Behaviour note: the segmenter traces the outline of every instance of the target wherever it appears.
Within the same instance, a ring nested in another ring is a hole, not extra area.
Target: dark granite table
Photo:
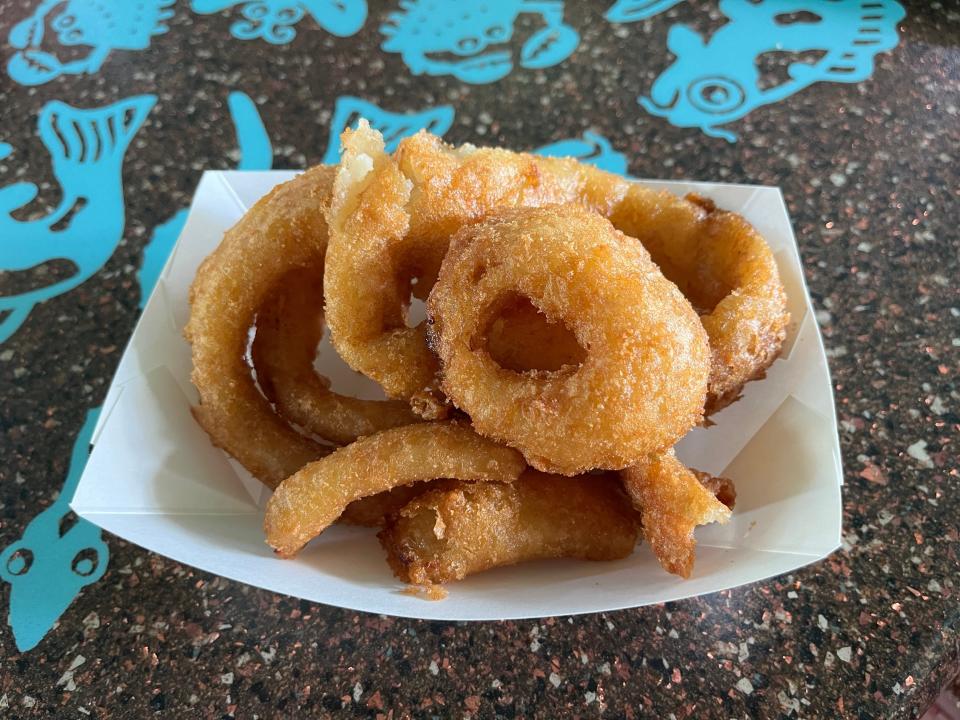
[[[636,176],[779,184],[789,205],[833,371],[845,469],[843,550],[791,575],[693,600],[600,615],[504,623],[449,624],[376,617],[302,602],[207,575],[107,536],[104,548],[74,557],[72,579],[51,571],[52,584],[28,587],[24,579],[51,559],[41,544],[33,557],[7,552],[0,601],[17,633],[0,624],[0,717],[275,717],[917,717],[958,670],[960,341],[960,2],[904,2],[907,17],[897,20],[897,3],[817,0],[626,2],[593,3],[544,3],[456,2],[423,15],[440,40],[433,53],[417,53],[411,6],[393,34],[379,29],[397,3],[371,2],[365,23],[357,0],[336,15],[330,2],[274,2],[204,14],[212,2],[163,2],[1,0],[0,27],[6,71],[0,71],[0,155],[0,259],[4,316],[0,354],[0,547],[36,536],[50,513],[28,531],[27,524],[57,498],[87,412],[101,402],[164,245],[203,168],[269,166],[297,168],[320,161],[328,148],[336,98],[355,95],[393,113],[445,106],[446,138],[532,148],[593,131],[611,143],[598,161],[616,165],[621,152]],[[519,7],[509,75],[496,63],[453,64],[478,50],[477,27],[501,39]],[[669,101],[675,88],[690,112],[660,118],[637,103],[640,94]],[[99,154],[75,145],[95,146],[105,119],[66,108],[98,108],[146,94],[117,109]],[[269,8],[318,7],[295,25],[258,20]],[[900,40],[891,50],[861,40],[870,32],[889,40],[895,26]],[[5,214],[29,200],[27,181],[39,185],[39,199],[10,218]],[[764,15],[774,4],[786,14],[772,31]],[[65,220],[62,196],[87,204]],[[450,6],[482,18],[446,21]],[[758,91],[793,85],[776,103]],[[705,44],[674,27],[682,22],[711,40]],[[697,72],[735,79],[695,84]],[[17,24],[37,11],[38,24]],[[839,59],[824,71],[825,52]]]

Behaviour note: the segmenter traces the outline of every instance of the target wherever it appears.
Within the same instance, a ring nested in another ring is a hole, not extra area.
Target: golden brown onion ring
[[[415,422],[419,419],[405,402],[365,400],[342,395],[331,390],[327,379],[316,372],[314,362],[323,331],[323,274],[300,269],[284,276],[257,315],[256,334],[251,350],[253,363],[261,389],[283,417],[322,439],[341,445],[382,430]]]
[[[431,288],[452,236],[460,227],[502,207],[541,205],[565,194],[558,185],[541,185],[537,158],[500,149],[453,149],[425,132],[403,140],[394,156],[386,155],[381,135],[362,123],[356,131],[347,131],[343,138],[344,152],[330,209],[331,243],[326,266],[325,297],[332,342],[347,363],[380,383],[390,397],[412,398],[415,408],[428,417],[446,411],[436,384],[437,361],[426,347],[424,324],[407,328],[406,310],[411,292],[411,277],[419,280],[413,289],[422,298]],[[577,199],[576,191],[568,188],[569,199]],[[624,181],[609,175],[613,185]]]
[[[628,235],[640,238],[670,280],[680,285],[706,314],[703,321],[714,346],[709,405],[713,409],[736,397],[743,383],[762,374],[778,353],[788,319],[784,293],[770,248],[741,217],[715,211],[699,198],[684,199],[650,189],[569,159],[545,158],[493,148],[451,147],[424,131],[402,141],[392,156],[385,154],[381,135],[363,124],[343,136],[344,153],[330,210],[331,245],[327,260],[325,294],[332,341],[349,365],[379,382],[391,397],[412,398],[417,410],[429,417],[443,414],[444,404],[436,386],[437,363],[425,344],[425,327],[406,327],[412,276],[418,279],[414,294],[423,298],[437,272],[451,236],[464,224],[475,222],[498,208],[576,202],[600,212]],[[694,288],[705,280],[712,290],[698,294]]]
[[[264,524],[267,541],[281,556],[290,557],[337,519],[349,504],[357,499],[416,482],[438,478],[511,482],[523,471],[525,464],[520,453],[480,437],[467,426],[452,421],[414,424],[392,429],[359,440],[303,468],[282,482],[268,502]]]
[[[667,278],[674,282],[701,313],[701,320],[710,338],[712,356],[707,409],[708,415],[736,400],[746,382],[760,377],[778,355],[785,338],[789,315],[786,310],[786,297],[774,257],[767,243],[742,216],[717,209],[712,201],[693,195],[682,199],[665,192],[657,193],[635,184],[611,217],[615,225],[644,244]]]
[[[432,490],[422,495],[388,518],[386,527],[378,534],[394,573],[403,581],[420,585],[449,582],[492,568],[535,559],[564,557],[591,560],[614,560],[630,555],[638,538],[638,520],[615,475],[594,475],[571,478],[528,471],[513,483],[459,483],[453,488]]]
[[[265,484],[274,488],[286,477],[331,450],[298,433],[279,417],[257,387],[245,358],[249,332],[255,316],[277,282],[295,268],[321,272],[327,243],[327,225],[324,213],[330,199],[334,175],[333,167],[319,166],[274,189],[247,211],[238,223],[226,233],[218,248],[201,264],[190,290],[190,317],[184,332],[192,347],[193,378],[201,403],[192,410],[198,423],[205,429],[214,444],[224,449]]]
[[[619,470],[671,446],[701,421],[711,360],[706,333],[690,303],[651,261],[642,246],[613,228],[607,219],[577,204],[503,210],[476,224],[465,226],[453,239],[428,302],[428,340],[441,361],[443,390],[454,404],[469,415],[477,432],[519,449],[532,467],[571,476],[597,468]],[[528,299],[547,319],[568,326],[587,355],[581,364],[552,372],[515,372],[497,365],[485,345],[489,327],[499,314],[504,301],[511,303],[518,297]]]
[[[682,464],[671,450],[621,472],[623,485],[641,516],[644,539],[648,542],[662,567],[669,572],[687,578],[692,572],[695,556],[694,529],[699,525],[715,522],[726,523],[730,516],[730,508],[717,498],[712,490],[699,480],[697,475]],[[732,490],[732,485],[717,482],[717,488],[726,487]],[[730,498],[729,491],[725,491],[726,497]]]

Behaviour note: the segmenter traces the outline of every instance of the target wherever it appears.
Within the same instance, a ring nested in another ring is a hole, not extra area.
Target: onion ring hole
[[[525,296],[511,292],[491,312],[484,331],[471,339],[471,350],[487,352],[493,361],[505,369],[520,373],[535,371],[547,372],[574,371],[586,359],[587,351],[581,346],[572,330],[562,321],[556,322],[549,319]]]

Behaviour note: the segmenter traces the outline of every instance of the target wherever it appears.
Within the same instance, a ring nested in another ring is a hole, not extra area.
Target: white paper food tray
[[[694,576],[685,581],[662,570],[645,544],[626,560],[599,563],[567,560],[543,561],[490,571],[451,585],[448,599],[436,603],[403,593],[404,586],[392,576],[373,530],[334,525],[293,560],[277,560],[263,541],[262,514],[268,491],[209,442],[189,412],[198,395],[190,382],[190,350],[181,333],[188,316],[187,292],[197,267],[246,209],[275,185],[296,175],[292,172],[205,172],[193,201],[187,223],[125,351],[94,434],[94,448],[71,505],[78,514],[117,535],[186,564],[259,587],[331,605],[379,613],[439,620],[492,620],[607,611],[685,598],[730,588],[792,570],[827,556],[840,544],[842,471],[831,385],[824,350],[803,279],[801,263],[782,196],[778,188],[702,183],[647,182],[679,194],[694,191],[744,215],[763,235],[774,250],[787,291],[792,321],[784,352],[762,381],[747,384],[743,398],[713,417],[715,426],[692,431],[678,446],[679,458],[694,467],[735,480],[738,504],[728,525],[700,527]],[[366,397],[382,397],[374,384],[348,369],[324,340],[319,365],[338,390]]]

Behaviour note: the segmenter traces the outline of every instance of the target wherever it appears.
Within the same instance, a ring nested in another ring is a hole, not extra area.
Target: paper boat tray
[[[747,385],[743,398],[713,417],[716,425],[691,432],[677,447],[680,458],[693,467],[734,478],[739,497],[730,524],[699,528],[695,572],[687,581],[665,573],[644,544],[627,560],[605,563],[565,560],[543,561],[485,572],[449,586],[449,598],[435,603],[403,592],[404,586],[392,576],[373,530],[334,525],[293,560],[277,560],[263,541],[262,514],[268,491],[210,442],[189,413],[198,396],[190,381],[190,350],[181,333],[188,316],[187,292],[198,265],[249,206],[277,184],[293,177],[295,172],[261,172],[208,172],[202,177],[184,229],[124,353],[94,436],[94,448],[71,505],[78,514],[119,536],[178,561],[255,586],[343,608],[437,620],[491,620],[606,611],[663,602],[727,589],[795,569],[829,555],[840,543],[842,470],[827,360],[803,279],[801,262],[781,193],[775,188],[723,184],[648,182],[678,194],[697,192],[747,217],[773,247],[787,291],[792,321],[784,351],[763,380]],[[375,385],[347,368],[324,340],[319,365],[338,390],[366,397],[382,397]]]

